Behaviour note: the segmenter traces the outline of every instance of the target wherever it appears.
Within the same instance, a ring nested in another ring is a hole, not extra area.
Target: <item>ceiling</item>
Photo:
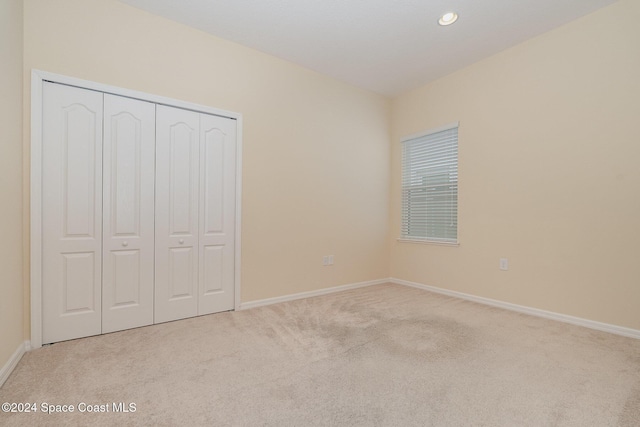
[[[365,89],[389,96],[394,96],[429,82],[498,52],[612,3],[618,0],[120,0],[133,6],[292,62]],[[453,10],[459,14],[458,22],[448,27],[439,26],[436,21],[445,12]]]

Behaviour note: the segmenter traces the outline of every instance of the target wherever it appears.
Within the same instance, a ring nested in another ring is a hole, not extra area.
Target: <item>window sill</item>
[[[397,241],[403,243],[423,244],[430,245],[456,247],[460,246],[459,242],[448,242],[433,240],[412,239],[408,238],[398,238]]]

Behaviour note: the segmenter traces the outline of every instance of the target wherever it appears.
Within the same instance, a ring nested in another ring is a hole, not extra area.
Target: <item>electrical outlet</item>
[[[327,256],[323,256],[322,263],[323,266],[330,266],[334,264],[334,255],[329,255]]]
[[[507,271],[508,269],[508,258],[500,258],[499,265],[500,270]]]
[[[327,265],[333,265],[334,263],[334,255],[329,255],[328,258],[328,262],[329,264]]]

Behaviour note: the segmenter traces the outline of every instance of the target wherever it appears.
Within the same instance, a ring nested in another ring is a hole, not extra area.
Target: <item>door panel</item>
[[[43,196],[42,225],[42,262],[43,344],[98,334],[101,330],[101,256],[102,204],[102,129],[103,93],[46,82],[43,85],[43,146],[42,192]]]
[[[192,235],[196,225],[193,221],[193,207],[192,200],[194,192],[192,186],[194,176],[193,172],[197,170],[194,163],[194,153],[197,157],[197,143],[194,139],[196,130],[183,122],[178,122],[170,127],[170,159],[169,186],[170,226],[169,233],[174,236],[181,234]]]
[[[200,113],[200,170],[200,226],[199,253],[200,265],[198,311],[199,315],[234,309],[235,203],[236,126],[236,120]]]
[[[84,104],[74,103],[61,109],[63,126],[61,144],[64,179],[62,188],[64,225],[63,237],[96,237],[96,186],[98,177],[95,169],[96,151],[100,149],[100,140],[92,140],[92,138],[99,138],[101,135],[95,135],[97,122],[101,119]]]
[[[69,314],[92,313],[96,310],[95,303],[95,288],[86,284],[93,282],[96,268],[95,252],[89,252],[87,253],[68,253],[62,254],[63,272],[62,277],[63,307],[62,314]]]
[[[141,298],[140,273],[140,250],[111,250],[109,263],[112,268],[111,272],[112,282],[112,295],[103,296],[103,299],[110,297],[111,301],[111,308],[125,308],[138,307]],[[104,263],[106,268],[107,262]]]
[[[223,291],[224,254],[225,246],[206,245],[208,246],[203,246],[203,254],[202,258],[203,268],[203,279],[202,283],[203,285],[202,294],[206,296]]]
[[[104,197],[102,310],[103,314],[103,333],[153,324],[154,266],[154,205],[155,171],[155,104],[114,95],[104,94]]]
[[[225,135],[219,128],[212,127],[202,132],[202,137],[203,157],[201,163],[203,171],[202,181],[203,181],[202,191],[203,215],[203,233],[208,234],[219,233],[223,231],[224,189],[224,169]],[[205,115],[202,120],[203,124],[210,124]]]
[[[190,247],[186,248],[181,247],[179,248],[169,248],[169,289],[168,296],[170,301],[174,301],[183,298],[189,299],[193,297],[193,284],[195,281],[193,275],[194,271],[193,266],[195,259],[193,255],[193,248]]]
[[[180,319],[197,315],[198,301],[198,245],[199,131],[199,113],[160,105],[157,107],[156,124],[156,267],[155,306],[155,323]]]

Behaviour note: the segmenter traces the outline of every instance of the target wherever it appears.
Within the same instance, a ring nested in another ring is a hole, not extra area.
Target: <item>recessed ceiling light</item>
[[[444,14],[443,14],[438,21],[439,25],[445,26],[453,24],[458,18],[458,17],[457,13],[453,12],[448,12]]]

